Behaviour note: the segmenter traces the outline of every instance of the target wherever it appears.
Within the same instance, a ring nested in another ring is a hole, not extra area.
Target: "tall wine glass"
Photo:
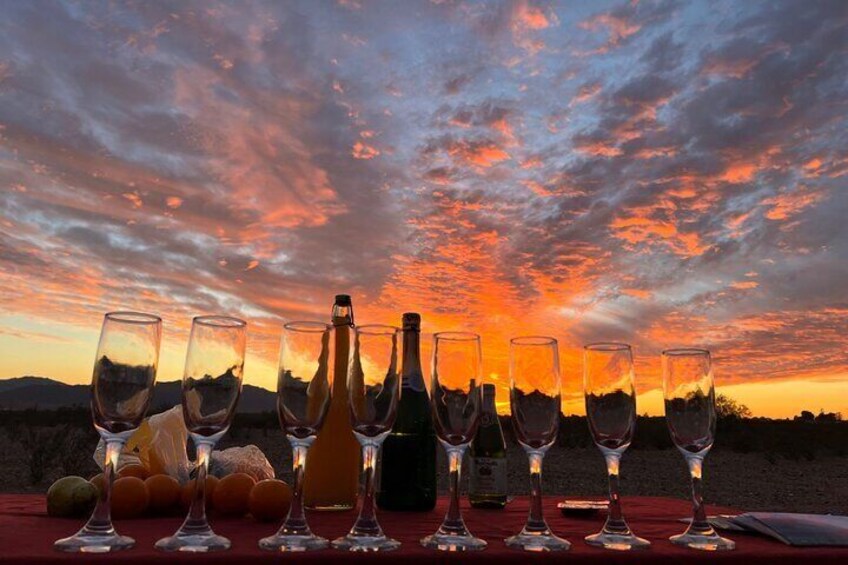
[[[462,518],[459,503],[459,483],[463,456],[479,425],[482,400],[481,340],[479,335],[465,332],[445,332],[435,334],[432,358],[431,403],[437,435],[448,456],[449,464],[450,502],[448,511],[439,529],[433,534],[422,539],[421,543],[424,547],[446,551],[468,551],[485,549],[487,542],[472,535],[468,530]]]
[[[541,483],[542,464],[544,455],[554,443],[558,434],[561,402],[561,383],[557,341],[553,338],[540,336],[514,337],[510,342],[510,393],[512,420],[516,436],[529,458],[531,486],[531,501],[528,519],[521,532],[504,540],[508,547],[530,551],[556,551],[569,550],[571,543],[554,535],[543,517]]]
[[[73,536],[56,541],[53,546],[60,551],[101,553],[131,548],[136,542],[131,538],[119,535],[112,525],[110,507],[112,485],[120,453],[127,440],[142,422],[152,397],[160,349],[162,322],[158,316],[133,312],[110,312],[104,317],[93,370],[91,408],[94,425],[106,445],[104,472],[105,488],[100,491],[95,509],[87,523]]]
[[[316,550],[327,548],[329,544],[327,540],[312,533],[306,521],[303,503],[303,483],[307,451],[323,424],[330,405],[331,396],[333,340],[333,327],[324,323],[300,321],[284,324],[280,353],[277,390],[277,409],[280,423],[293,450],[293,494],[288,514],[283,524],[276,534],[260,540],[259,545],[262,549],[279,552]]]
[[[632,442],[636,420],[636,403],[632,352],[630,345],[619,343],[594,343],[584,347],[584,391],[588,423],[593,438],[603,455],[606,463],[609,485],[609,510],[607,519],[601,531],[584,538],[589,545],[616,550],[644,549],[650,547],[650,542],[633,534],[622,515],[619,491],[619,470],[621,457]]]
[[[381,325],[367,325],[354,328],[354,346],[351,351],[348,373],[348,384],[351,421],[354,433],[362,447],[364,494],[359,515],[353,527],[347,535],[333,541],[333,547],[343,550],[356,551],[391,551],[401,546],[400,542],[387,537],[383,532],[376,518],[374,499],[374,479],[376,463],[380,447],[394,425],[400,393],[400,378],[398,362],[398,328]]]
[[[229,429],[241,391],[246,341],[246,321],[226,316],[201,316],[193,319],[182,385],[182,404],[185,423],[196,449],[196,473],[194,493],[188,515],[182,525],[174,535],[159,540],[155,545],[157,549],[165,551],[204,552],[228,549],[231,545],[228,539],[214,533],[207,520],[206,513],[205,488],[210,456],[215,444]]]
[[[702,494],[702,461],[713,445],[716,425],[714,381],[710,353],[701,349],[671,349],[663,352],[661,356],[666,419],[673,441],[685,458],[691,475],[694,516],[689,528],[682,534],[670,537],[672,543],[696,549],[712,551],[734,549],[736,543],[719,535],[708,522]]]

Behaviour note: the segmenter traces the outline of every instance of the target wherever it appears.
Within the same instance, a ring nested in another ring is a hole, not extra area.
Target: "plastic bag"
[[[262,451],[254,444],[241,447],[233,447],[220,451],[213,451],[210,460],[210,473],[220,478],[226,475],[237,472],[249,474],[257,481],[275,478],[275,472]]]
[[[184,483],[189,477],[190,464],[186,451],[188,433],[183,420],[182,407],[178,405],[168,411],[146,418],[125,444],[120,457],[118,468],[131,464],[142,464],[151,474],[167,474]],[[94,454],[94,458],[102,470],[105,460],[105,442],[101,439]]]

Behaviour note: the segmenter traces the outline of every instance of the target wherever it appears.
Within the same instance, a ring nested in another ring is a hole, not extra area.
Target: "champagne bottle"
[[[476,508],[490,508],[499,509],[505,507],[507,500],[507,465],[505,441],[495,406],[495,386],[491,384],[483,384],[483,403],[480,424],[470,447],[470,480],[469,497],[471,505]]]
[[[309,508],[317,510],[346,510],[355,507],[359,485],[360,461],[360,445],[354,435],[350,419],[347,380],[347,372],[351,333],[351,328],[354,324],[353,310],[350,295],[336,295],[332,313],[332,322],[335,327],[334,335],[334,371],[331,403],[324,423],[307,455],[304,482],[304,503]]]
[[[436,501],[436,467],[437,445],[428,395],[424,382],[420,358],[420,315],[416,313],[404,313],[403,321],[402,387],[396,422],[390,434],[383,443],[380,485],[377,502],[382,509],[393,510],[429,511],[434,508]]]

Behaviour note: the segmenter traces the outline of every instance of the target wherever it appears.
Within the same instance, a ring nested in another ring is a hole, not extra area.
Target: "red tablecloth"
[[[709,553],[675,547],[668,542],[668,537],[685,529],[676,519],[689,515],[690,509],[688,501],[657,498],[628,498],[624,500],[625,513],[637,534],[653,542],[653,548],[643,552],[620,553],[587,546],[581,538],[598,530],[604,518],[600,515],[584,519],[561,516],[555,506],[560,497],[546,497],[546,517],[554,532],[572,542],[572,549],[565,554],[533,554],[509,549],[502,543],[504,538],[520,530],[527,515],[528,499],[520,496],[504,510],[471,510],[463,500],[463,513],[470,530],[490,543],[485,551],[459,555],[447,555],[422,548],[417,540],[435,530],[443,516],[447,500],[440,499],[436,510],[428,513],[403,513],[381,512],[379,518],[385,532],[404,543],[400,550],[383,554],[350,554],[331,549],[316,552],[278,555],[260,550],[257,546],[258,539],[273,533],[280,524],[260,524],[249,518],[231,519],[212,516],[211,522],[216,531],[233,540],[231,551],[200,555],[162,554],[152,547],[156,540],[173,532],[179,526],[180,518],[155,518],[115,521],[119,531],[136,539],[136,548],[111,555],[84,555],[59,553],[51,547],[54,540],[74,533],[82,524],[81,520],[59,519],[46,517],[44,497],[39,495],[0,495],[0,562],[17,563],[43,563],[77,561],[94,562],[141,563],[182,561],[244,563],[277,562],[289,560],[322,562],[352,559],[375,561],[404,559],[405,563],[464,560],[491,563],[512,561],[531,562],[554,561],[574,563],[685,563],[716,560],[751,564],[848,563],[848,548],[793,548],[765,538],[743,534],[730,535],[738,544],[733,552]],[[354,512],[312,513],[308,517],[313,530],[320,535],[332,539],[347,532],[355,517]],[[725,508],[709,507],[711,513],[733,511]]]

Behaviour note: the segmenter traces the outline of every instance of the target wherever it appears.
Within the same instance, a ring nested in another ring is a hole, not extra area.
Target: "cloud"
[[[633,342],[645,388],[659,385],[658,350],[674,345],[704,345],[714,349],[724,380],[741,381],[843,372],[846,341],[837,328],[845,309],[842,281],[848,277],[848,193],[842,190],[848,165],[845,107],[848,41],[841,2],[779,2],[723,8],[720,27],[704,26],[704,6],[677,2],[631,2],[621,0],[575,10],[569,3],[539,2],[385,4],[377,14],[367,2],[280,4],[147,3],[96,8],[57,1],[46,11],[25,3],[11,3],[0,26],[0,296],[12,315],[91,329],[105,310],[122,307],[160,312],[176,336],[184,336],[192,314],[223,311],[250,319],[252,354],[273,367],[281,319],[325,319],[333,293],[351,292],[360,322],[397,323],[398,312],[418,309],[429,330],[470,328],[483,334],[485,363],[505,393],[509,338],[520,333],[552,332],[560,341],[565,375],[579,372],[581,343],[614,338]],[[272,387],[273,375],[249,374],[249,379]]]

